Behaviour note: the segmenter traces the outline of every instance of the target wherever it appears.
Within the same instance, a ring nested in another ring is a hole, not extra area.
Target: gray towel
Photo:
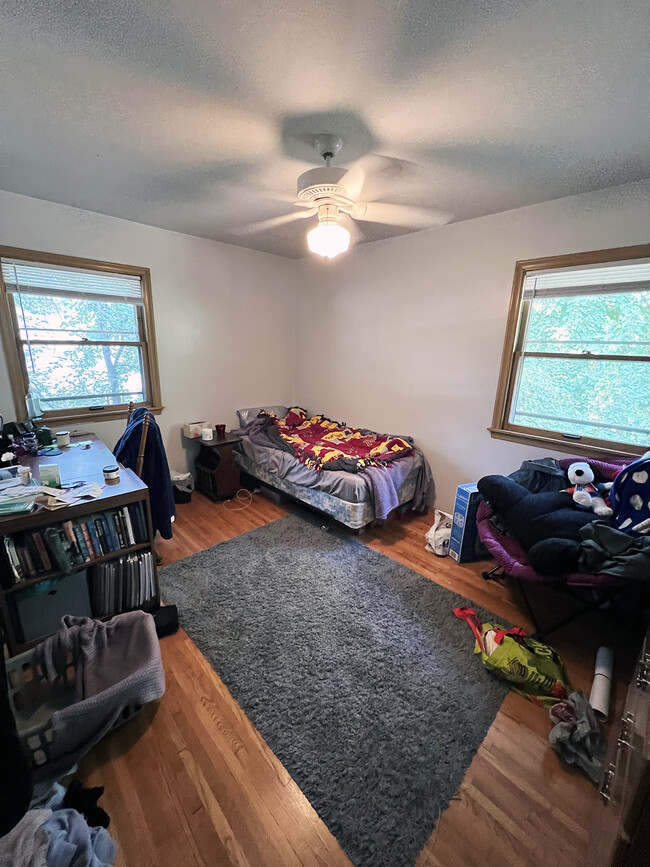
[[[125,707],[144,704],[159,699],[164,694],[165,680],[153,616],[141,611],[122,613],[104,623],[88,618],[64,617],[59,631],[38,646],[36,662],[41,664],[49,679],[53,680],[64,672],[67,656],[71,653],[76,662],[77,676],[75,702],[52,715],[52,737],[47,764],[35,769],[36,779],[56,779],[76,764],[116,723]]]

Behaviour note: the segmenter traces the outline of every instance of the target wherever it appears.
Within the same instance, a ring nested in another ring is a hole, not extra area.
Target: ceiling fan
[[[297,186],[298,200],[292,203],[302,210],[253,223],[243,229],[242,233],[247,234],[268,230],[299,220],[317,216],[319,223],[307,233],[306,241],[310,251],[326,259],[331,259],[348,250],[352,234],[342,222],[346,215],[354,220],[382,223],[389,225],[420,229],[443,225],[451,219],[448,215],[428,209],[398,204],[359,201],[366,179],[368,170],[367,162],[358,159],[349,169],[331,165],[331,161],[339,154],[343,144],[341,137],[322,133],[315,138],[314,145],[324,161],[324,166],[308,170],[299,176]],[[392,159],[387,157],[377,157],[383,160]]]

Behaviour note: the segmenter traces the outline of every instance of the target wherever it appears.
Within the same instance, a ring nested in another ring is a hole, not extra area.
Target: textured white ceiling
[[[237,227],[291,211],[297,175],[309,167],[305,132],[342,132],[349,141],[341,161],[369,150],[401,159],[368,182],[362,198],[429,206],[449,213],[459,220],[650,176],[650,83],[648,57],[650,10],[647,0],[447,0],[169,0],[0,0],[0,188],[154,225],[294,257],[303,256],[307,220],[257,235],[238,236]],[[404,230],[361,222],[359,242],[399,234]]]

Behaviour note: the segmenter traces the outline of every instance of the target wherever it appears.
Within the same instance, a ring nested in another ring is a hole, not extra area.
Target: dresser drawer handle
[[[611,794],[612,782],[616,772],[616,767],[615,763],[611,763],[605,773],[601,784],[599,788],[599,793],[602,800],[606,803],[611,802]]]

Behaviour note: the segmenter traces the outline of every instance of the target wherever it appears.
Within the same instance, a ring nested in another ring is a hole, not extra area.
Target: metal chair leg
[[[519,587],[529,616],[534,625],[535,631],[532,637],[538,639],[541,633],[541,628],[533,609],[525,589],[524,584],[519,578],[518,581]]]
[[[494,566],[491,570],[485,571],[481,573],[483,580],[495,580],[499,578],[503,577],[504,573],[503,568],[499,566]]]
[[[564,627],[593,611],[601,610],[606,606],[611,604],[618,609],[614,602],[616,597],[633,586],[632,581],[603,591],[603,595],[596,595],[592,600],[587,602],[575,592],[574,588],[567,587],[563,588],[568,595],[581,602],[582,607],[578,610],[543,628],[539,625],[521,581],[519,581],[523,596],[530,616],[535,627],[535,631],[531,637],[540,640]]]

